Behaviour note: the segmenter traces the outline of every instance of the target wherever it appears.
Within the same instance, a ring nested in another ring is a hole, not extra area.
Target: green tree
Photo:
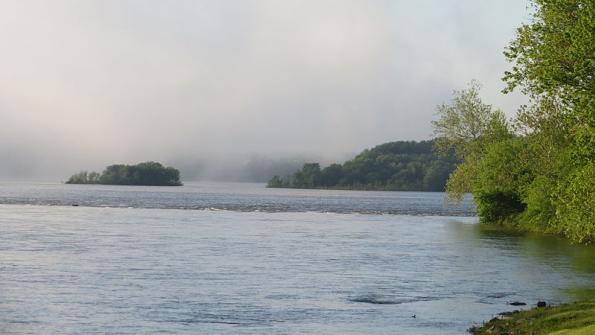
[[[267,184],[267,187],[274,188],[278,188],[287,187],[290,185],[284,179],[278,176],[275,176],[269,180]]]
[[[80,172],[75,174],[70,177],[69,178],[66,182],[66,184],[85,184],[89,183],[88,172],[86,171],[82,171]]]
[[[449,178],[447,188],[451,197],[457,199],[466,191],[471,191],[477,204],[479,216],[484,223],[507,222],[523,229],[561,234],[579,242],[588,243],[595,240],[595,171],[594,92],[593,75],[595,71],[595,2],[576,0],[534,0],[535,9],[532,21],[518,29],[516,38],[505,51],[505,56],[513,65],[511,70],[505,73],[506,92],[519,89],[530,98],[529,104],[521,107],[513,124],[514,134],[501,113],[493,111],[478,98],[477,85],[472,84],[470,90],[459,92],[451,104],[438,106],[440,119],[434,123],[439,148],[454,148],[463,161]]]
[[[343,176],[343,167],[339,164],[334,163],[323,169],[321,173],[321,185],[325,187],[331,187],[339,184]]]
[[[481,139],[486,133],[494,114],[492,106],[483,103],[479,95],[481,85],[476,81],[472,81],[467,89],[454,92],[452,100],[450,104],[443,103],[437,107],[438,120],[432,122],[437,149],[441,151],[455,150],[456,154],[461,158],[465,158],[475,153],[480,149]]]
[[[535,9],[532,21],[518,29],[516,38],[505,51],[505,55],[513,66],[504,76],[507,86],[505,93],[518,89],[531,98],[529,105],[522,108],[517,119],[517,127],[525,131],[529,146],[533,152],[532,166],[536,177],[525,191],[525,202],[529,205],[523,218],[547,230],[559,233],[581,242],[595,241],[595,205],[593,201],[593,163],[595,159],[595,85],[593,78],[595,69],[595,2],[583,0],[534,0]]]
[[[457,157],[463,161],[450,176],[446,185],[446,189],[449,199],[456,202],[461,200],[464,193],[473,191],[473,181],[478,172],[478,164],[491,144],[513,137],[504,114],[499,110],[495,110],[489,105],[482,102],[479,93],[481,87],[478,82],[472,81],[467,89],[454,92],[452,101],[448,104],[444,103],[437,107],[438,120],[432,122],[434,130],[436,148],[440,153],[454,151]]]
[[[100,174],[96,172],[89,172],[88,175],[88,183],[91,184],[98,184],[100,180]]]
[[[321,175],[321,171],[319,163],[307,163],[303,165],[302,169],[295,174],[294,179],[294,186],[302,188],[312,188],[319,185]]]
[[[482,157],[478,162],[475,170],[476,174],[472,180],[472,190],[477,206],[479,216],[483,222],[492,223],[505,221],[511,222],[526,209],[526,204],[523,200],[523,195],[525,188],[533,179],[533,174],[528,164],[530,164],[529,154],[526,149],[526,144],[524,138],[512,138],[492,143],[486,150]]]

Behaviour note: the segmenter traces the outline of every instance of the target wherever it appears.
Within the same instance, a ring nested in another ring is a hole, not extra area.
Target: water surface
[[[264,184],[248,183],[190,183],[181,187],[120,186],[100,185],[70,185],[51,183],[20,183],[0,182],[0,204],[73,205],[99,207],[120,207],[178,209],[213,209],[241,211],[292,212],[312,211],[317,212],[427,215],[442,215],[471,216],[475,214],[472,202],[468,197],[460,206],[446,206],[442,192],[379,192],[323,190],[275,189],[264,188]]]
[[[492,317],[496,313],[514,308],[507,304],[516,300],[534,304],[538,299],[554,303],[573,299],[572,292],[595,287],[594,249],[570,245],[563,240],[531,236],[512,236],[482,232],[475,223],[471,206],[452,210],[444,205],[440,193],[318,191],[314,190],[265,190],[262,185],[200,184],[177,188],[106,187],[16,183],[0,186],[0,269],[0,333],[31,334],[79,333],[142,334],[462,334],[471,325]],[[177,199],[185,205],[176,207]]]

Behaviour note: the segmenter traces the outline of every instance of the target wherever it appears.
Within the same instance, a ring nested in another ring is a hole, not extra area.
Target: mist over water
[[[386,142],[430,140],[436,107],[474,79],[483,85],[481,99],[511,118],[527,99],[519,93],[503,95],[502,75],[509,67],[502,52],[529,17],[529,0],[225,0],[13,0],[0,3],[0,334],[108,333],[129,334],[458,334],[507,310],[530,308],[540,300],[552,305],[592,296],[595,291],[595,249],[552,236],[504,232],[478,224],[477,211],[470,194],[458,204],[447,203],[443,192],[387,192],[278,188],[273,187],[333,187],[442,190],[443,182],[458,160],[455,156],[437,159],[427,141],[418,145],[385,145],[341,167],[319,168],[343,162],[364,150]],[[154,160],[182,172],[152,164],[122,168],[104,175],[82,173],[64,184],[70,175],[84,170],[100,172],[111,164],[132,164]],[[506,194],[510,208],[531,208],[540,198],[530,194],[530,201]],[[272,176],[288,176],[307,163],[297,174],[265,184]],[[179,185],[175,187],[106,185],[111,184]],[[496,208],[503,216],[518,211]]]
[[[486,100],[513,114],[522,98],[498,94],[502,86],[499,78],[506,66],[500,53],[526,15],[525,1],[345,1],[335,0],[313,1],[142,1],[22,1],[3,1],[0,5],[0,39],[3,43],[0,64],[0,178],[60,180],[79,170],[100,170],[108,164],[153,160],[191,167],[182,172],[192,178],[218,178],[255,155],[273,160],[305,159],[332,162],[386,141],[428,139],[435,106],[449,98],[451,92],[474,78],[485,84]]]

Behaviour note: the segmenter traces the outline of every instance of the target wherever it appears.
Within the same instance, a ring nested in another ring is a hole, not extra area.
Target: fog
[[[252,163],[259,160],[295,164],[309,160],[327,162],[344,159],[368,147],[392,140],[419,140],[429,138],[436,105],[449,99],[453,89],[461,89],[473,78],[483,83],[483,99],[513,116],[523,96],[501,94],[503,71],[508,68],[501,51],[513,37],[515,28],[528,19],[526,0],[463,0],[405,1],[311,0],[105,1],[38,1],[16,0],[0,2],[0,178],[63,180],[80,169],[100,170],[108,164],[155,160],[181,167],[185,179],[231,176]]]

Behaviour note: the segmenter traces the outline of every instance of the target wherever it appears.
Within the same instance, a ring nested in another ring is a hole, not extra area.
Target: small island
[[[118,164],[108,166],[102,173],[82,171],[71,176],[66,182],[66,184],[93,184],[116,185],[131,185],[154,186],[179,186],[183,185],[180,179],[180,171],[172,167],[164,167],[161,163],[149,161],[131,165]]]

